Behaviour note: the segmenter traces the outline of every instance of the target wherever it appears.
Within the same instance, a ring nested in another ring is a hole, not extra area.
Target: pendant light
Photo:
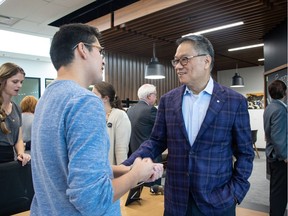
[[[158,62],[158,60],[155,53],[155,42],[153,45],[153,58],[151,58],[151,62],[146,66],[145,73],[145,79],[163,79],[165,78],[164,71],[164,66]]]
[[[244,82],[243,78],[239,75],[238,70],[238,64],[236,64],[236,72],[234,76],[232,78],[232,85],[229,87],[235,87],[233,88],[238,87],[244,87]]]

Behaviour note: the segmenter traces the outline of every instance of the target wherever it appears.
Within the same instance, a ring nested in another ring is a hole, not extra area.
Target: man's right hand
[[[145,182],[149,180],[154,173],[154,165],[153,161],[149,158],[146,158],[142,159],[139,157],[137,158],[136,158],[134,162],[130,171],[130,172],[134,172],[136,177],[139,183],[143,181]]]

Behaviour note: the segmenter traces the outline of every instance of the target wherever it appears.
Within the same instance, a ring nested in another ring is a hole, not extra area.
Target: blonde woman
[[[17,96],[25,77],[25,73],[22,68],[13,63],[4,63],[0,68],[0,132],[0,163],[14,161],[14,151],[17,156],[17,160],[21,161],[23,166],[31,159],[30,155],[25,153],[24,143],[22,137],[22,128],[21,130],[22,123],[21,112],[18,106],[11,100],[13,96]]]
[[[25,150],[31,150],[31,130],[32,124],[34,117],[35,108],[38,101],[34,96],[25,96],[22,100],[20,104],[20,105],[22,112],[22,126],[23,140],[25,144]]]

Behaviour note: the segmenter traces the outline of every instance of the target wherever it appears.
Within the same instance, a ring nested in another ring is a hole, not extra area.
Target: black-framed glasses
[[[172,66],[174,67],[179,63],[183,66],[187,65],[190,60],[190,59],[201,56],[205,56],[209,54],[198,54],[200,55],[190,56],[186,56],[182,57],[179,59],[175,59],[171,60]]]
[[[105,54],[105,52],[104,47],[99,46],[94,44],[84,43],[82,43],[86,46],[96,47],[98,50],[101,56],[104,58]],[[73,50],[77,48],[79,44],[79,43],[75,45],[72,49]]]

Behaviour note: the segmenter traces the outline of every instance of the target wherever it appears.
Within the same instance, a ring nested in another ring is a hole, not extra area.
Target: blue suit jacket
[[[235,203],[235,197],[240,204],[246,194],[250,186],[248,179],[251,174],[252,170],[254,154],[251,138],[251,133],[247,103],[246,99],[240,94],[214,82],[214,89],[208,109],[200,130],[192,147],[190,146],[186,130],[182,112],[182,107],[183,93],[186,86],[182,86],[171,91],[161,97],[154,127],[150,139],[144,142],[140,147],[124,164],[128,165],[132,163],[137,156],[154,158],[168,148],[168,154],[165,185],[165,211],[170,215],[184,216],[187,210],[189,193],[191,193],[197,205],[204,214],[209,216],[220,215],[223,209],[230,207]],[[236,160],[233,167],[232,156],[234,153]]]

